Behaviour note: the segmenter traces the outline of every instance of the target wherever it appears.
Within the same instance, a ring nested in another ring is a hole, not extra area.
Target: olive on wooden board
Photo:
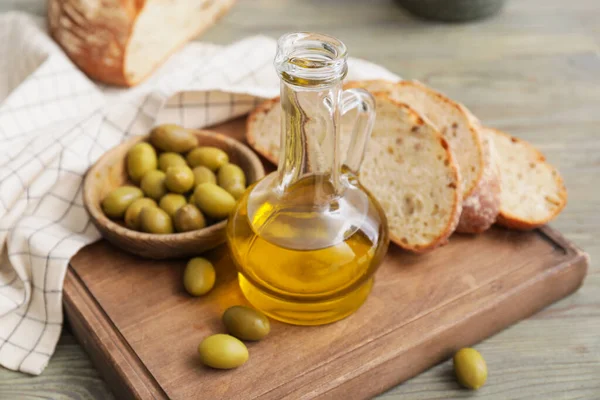
[[[245,186],[246,184],[246,178],[243,170],[238,166],[234,164],[229,163],[220,167],[218,171],[217,177],[219,186],[224,187],[228,186],[234,183],[239,183]]]
[[[166,174],[159,170],[155,170],[147,172],[142,179],[140,183],[140,187],[146,196],[158,201],[167,193],[167,190],[165,182],[166,178]]]
[[[186,291],[193,296],[200,296],[209,292],[213,287],[215,282],[216,276],[215,270],[211,262],[204,258],[200,257],[196,257],[189,260],[184,271],[183,281]]]
[[[233,209],[234,209],[236,202],[235,198],[224,189],[214,184],[208,183],[204,183],[197,186],[194,192],[194,200],[199,209],[205,214],[211,218],[219,220],[226,218]]]
[[[207,337],[200,343],[198,350],[202,363],[210,367],[220,369],[230,369],[238,367],[242,365],[248,360],[249,356],[247,348],[241,341],[234,337],[226,334],[216,334]]]
[[[222,320],[229,334],[243,340],[257,341],[263,339],[270,331],[270,323],[267,317],[262,313],[254,309],[244,306],[239,305],[228,308],[223,315]]]
[[[210,183],[217,184],[217,179],[214,173],[208,168],[204,166],[198,166],[193,168],[194,178],[194,185],[196,186],[202,183]]]
[[[140,229],[144,232],[156,234],[169,234],[174,232],[171,217],[163,210],[157,207],[146,207],[142,209],[139,217],[140,221]]]
[[[198,147],[189,152],[186,159],[188,163],[191,167],[204,166],[208,168],[213,172],[218,170],[221,166],[226,164],[229,162],[229,158],[226,152],[216,147],[205,146],[203,147]]]
[[[194,175],[191,169],[187,166],[174,166],[169,168],[166,172],[166,178],[165,182],[167,189],[175,193],[185,193],[189,191],[194,185]]]
[[[472,348],[463,348],[456,353],[453,358],[454,369],[458,382],[463,386],[467,388],[476,390],[483,386],[486,381],[488,372],[485,361],[479,352]]]
[[[176,124],[164,124],[154,127],[150,134],[150,142],[158,149],[167,152],[183,153],[189,151],[197,145],[197,137],[189,130]]]
[[[201,229],[206,226],[206,221],[203,214],[201,212],[195,205],[191,204],[186,204],[177,211],[174,217],[174,221],[175,229],[179,232],[186,232]]]
[[[149,144],[145,142],[140,142],[133,146],[127,153],[127,172],[132,181],[139,183],[143,176],[148,172],[157,168],[157,157],[155,149]]]
[[[157,207],[156,201],[150,198],[141,198],[134,201],[127,209],[124,216],[125,225],[129,228],[135,230],[140,230],[139,216],[143,208],[148,207]]]
[[[158,168],[164,172],[166,172],[169,167],[174,166],[187,166],[187,163],[184,157],[180,154],[172,152],[167,152],[159,155],[158,160]]]
[[[160,199],[159,203],[159,207],[165,211],[172,218],[174,218],[176,212],[182,207],[188,203],[184,195],[173,193],[167,193]]]
[[[121,186],[110,192],[102,201],[101,206],[105,214],[110,218],[122,218],[128,207],[136,200],[143,197],[142,189],[132,186]]]

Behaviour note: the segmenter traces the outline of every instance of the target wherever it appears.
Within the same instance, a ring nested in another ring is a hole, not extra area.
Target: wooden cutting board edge
[[[69,265],[64,282],[63,297],[64,308],[74,334],[117,398],[121,399],[168,399],[167,395],[133,350],[88,289],[73,268]]]
[[[537,231],[556,248],[571,256],[566,261],[528,280],[508,291],[484,308],[452,325],[444,327],[431,338],[427,338],[399,356],[382,361],[366,369],[361,374],[339,380],[325,388],[314,388],[314,398],[333,398],[360,399],[373,396],[416,375],[450,357],[455,349],[472,345],[531,315],[552,303],[574,292],[580,287],[587,272],[590,257],[564,238],[560,233],[545,225]],[[168,399],[167,395],[111,321],[73,268],[68,268],[64,285],[64,305],[74,333],[102,375],[119,399]],[[550,286],[556,289],[550,291],[546,289]],[[365,379],[372,384],[365,385]]]

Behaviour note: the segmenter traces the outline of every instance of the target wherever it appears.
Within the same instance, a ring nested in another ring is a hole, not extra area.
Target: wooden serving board
[[[573,292],[581,285],[587,271],[588,257],[550,227],[525,233],[495,228],[480,236],[454,235],[447,246],[425,255],[411,255],[392,245],[377,275],[373,291],[364,306],[351,316],[334,324],[317,327],[299,327],[273,322],[271,334],[261,342],[248,344],[251,359],[240,368],[229,371],[212,370],[201,365],[196,350],[200,340],[211,334],[225,332],[219,317],[228,306],[246,303],[237,285],[235,271],[224,245],[206,254],[215,264],[218,274],[215,289],[205,297],[193,298],[185,293],[181,280],[185,260],[165,261],[144,260],[121,251],[104,241],[85,247],[73,258],[65,280],[64,293],[65,308],[74,332],[119,399],[356,399],[368,398],[404,381],[451,356],[457,349],[474,344]],[[239,121],[220,129],[240,137]]]

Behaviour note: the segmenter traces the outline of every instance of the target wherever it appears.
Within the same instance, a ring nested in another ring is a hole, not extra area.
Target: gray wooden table
[[[485,21],[463,25],[435,24],[414,19],[407,15],[391,0],[239,0],[235,9],[201,39],[224,45],[248,35],[262,33],[276,38],[285,31],[306,30],[326,32],[338,36],[347,44],[351,55],[374,61],[407,78],[419,79],[464,103],[487,124],[504,130],[535,143],[562,172],[569,191],[569,205],[553,225],[588,252],[592,259],[589,275],[579,292],[476,346],[489,364],[488,384],[476,394],[477,398],[502,399],[600,399],[600,266],[595,262],[600,256],[600,65],[600,4],[595,0],[510,0],[502,14]],[[46,371],[37,378],[0,369],[0,399],[112,399],[112,395],[67,328]],[[443,399],[472,397],[472,393],[460,389],[453,380],[451,363],[446,362],[382,395],[391,399]],[[44,7],[41,0],[0,0],[0,10],[21,9],[43,15]]]

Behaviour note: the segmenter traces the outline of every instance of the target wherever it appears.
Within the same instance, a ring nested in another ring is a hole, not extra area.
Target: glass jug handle
[[[343,115],[351,110],[356,109],[358,114],[354,123],[351,139],[344,164],[352,174],[357,175],[364,157],[367,145],[375,120],[376,115],[375,108],[375,99],[369,92],[363,89],[347,89],[342,94],[342,101],[341,114]]]

